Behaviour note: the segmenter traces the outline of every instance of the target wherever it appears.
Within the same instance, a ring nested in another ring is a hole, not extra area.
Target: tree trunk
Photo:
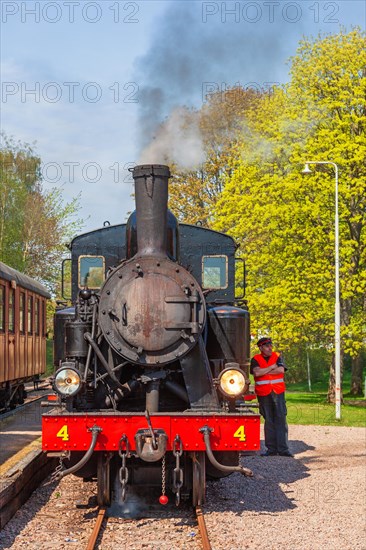
[[[351,387],[350,394],[356,396],[363,396],[363,358],[361,353],[355,357],[352,357]]]
[[[335,403],[335,356],[333,352],[332,357],[332,359],[330,369],[329,378],[329,382],[327,398],[327,402],[330,403]],[[343,377],[343,353],[341,350],[341,403],[343,403],[342,381]]]

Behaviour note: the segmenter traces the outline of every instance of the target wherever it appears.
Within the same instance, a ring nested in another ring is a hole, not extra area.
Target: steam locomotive
[[[193,506],[204,504],[207,478],[218,479],[237,471],[245,475],[253,475],[249,469],[239,465],[239,452],[259,450],[259,416],[245,399],[248,387],[249,341],[249,313],[242,299],[239,303],[235,297],[235,242],[227,235],[198,226],[179,224],[168,208],[169,167],[162,165],[138,165],[132,171],[135,187],[136,209],[125,224],[113,226],[107,224],[101,229],[78,236],[71,242],[72,307],[62,307],[55,314],[54,378],[53,386],[57,400],[54,408],[43,416],[43,450],[50,456],[59,457],[61,464],[55,475],[56,480],[71,473],[89,480],[97,480],[98,503],[123,513],[125,499],[150,487],[159,489],[161,504],[165,504],[172,494],[177,505],[184,499],[191,499]]]

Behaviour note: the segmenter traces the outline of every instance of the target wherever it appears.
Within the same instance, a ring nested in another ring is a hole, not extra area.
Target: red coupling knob
[[[165,505],[168,503],[168,497],[165,495],[161,495],[159,498],[159,500],[160,504]]]

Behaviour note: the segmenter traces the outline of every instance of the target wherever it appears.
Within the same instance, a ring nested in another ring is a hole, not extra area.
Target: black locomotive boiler
[[[70,243],[73,306],[57,310],[55,318],[55,372],[53,386],[58,398],[57,406],[43,417],[43,450],[52,456],[60,456],[65,469],[57,471],[58,478],[72,473],[87,479],[97,479],[99,504],[111,506],[115,510],[132,493],[148,487],[160,487],[160,503],[165,503],[172,492],[178,505],[183,498],[191,498],[194,506],[204,503],[206,477],[219,478],[236,471],[251,476],[251,471],[239,465],[239,451],[259,451],[259,416],[248,407],[243,396],[248,391],[249,333],[249,313],[241,301],[241,308],[235,300],[235,244],[231,237],[202,227],[180,224],[168,209],[168,193],[169,167],[161,165],[143,165],[134,167],[136,210],[125,225],[109,226],[77,237]]]

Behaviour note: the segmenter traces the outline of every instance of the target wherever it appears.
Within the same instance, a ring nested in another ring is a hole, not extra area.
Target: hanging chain
[[[48,485],[52,483],[60,480],[62,471],[64,470],[64,467],[63,460],[68,459],[70,459],[70,451],[65,451],[60,454],[59,459],[59,464],[55,469],[55,470],[52,474],[50,480],[44,485]]]
[[[166,471],[165,454],[162,459],[162,494],[164,497],[166,490]]]
[[[124,433],[120,439],[119,446],[119,455],[121,458],[122,464],[119,470],[119,479],[122,488],[121,493],[121,497],[123,503],[126,497],[126,487],[129,477],[129,473],[128,469],[126,465],[126,459],[130,457],[130,447],[129,442],[127,437]]]
[[[177,434],[174,441],[173,446],[173,453],[176,458],[176,465],[173,472],[173,490],[176,495],[176,506],[178,506],[180,502],[180,490],[183,484],[183,471],[180,465],[180,458],[183,453],[183,445],[181,440],[178,434]]]

